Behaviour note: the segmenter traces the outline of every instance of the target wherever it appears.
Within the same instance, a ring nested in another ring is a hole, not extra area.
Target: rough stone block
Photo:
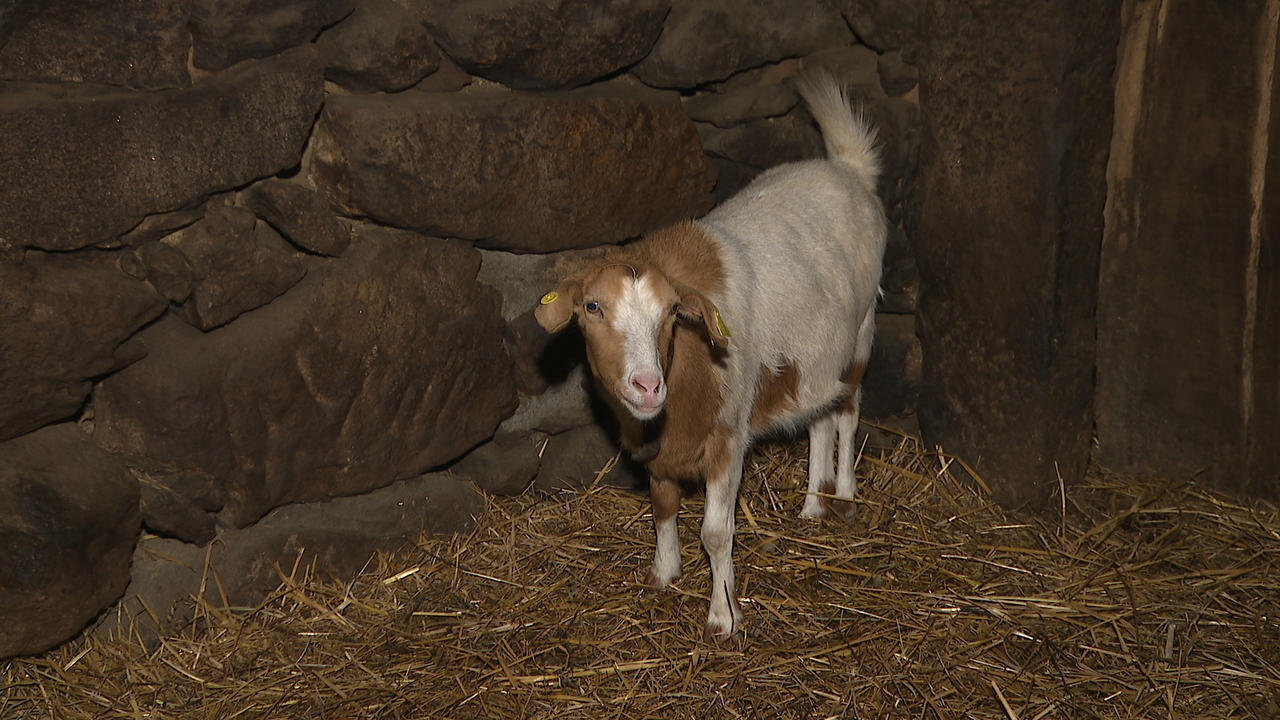
[[[312,190],[298,183],[272,178],[253,184],[242,196],[245,205],[270,224],[297,246],[318,254],[329,256],[339,256],[350,243],[351,232],[347,225],[338,219],[327,202]]]
[[[863,417],[872,420],[906,416],[916,412],[921,388],[921,352],[919,339],[916,335],[914,315],[880,313],[877,317],[875,340],[863,385],[862,408]]]
[[[129,581],[130,561],[141,528],[138,483],[119,461],[92,444],[76,426],[64,423],[0,444],[0,658],[44,651],[74,636],[91,620],[120,597]]]
[[[31,246],[51,250],[72,250],[108,241],[136,227],[147,215],[185,208],[209,193],[236,187],[296,165],[323,97],[323,69],[317,52],[310,47],[244,66],[187,89],[145,93],[48,86],[9,87],[0,110],[0,177],[7,179],[0,187],[0,249]]]
[[[528,436],[514,434],[499,434],[491,441],[474,450],[450,468],[454,474],[471,479],[479,487],[489,493],[501,495],[518,495],[526,489],[538,473],[541,461],[538,448]]]
[[[217,541],[205,548],[166,538],[147,538],[140,543],[133,557],[134,573],[121,602],[106,615],[94,631],[107,634],[124,634],[152,642],[163,632],[171,632],[192,618],[192,600],[205,590],[204,599],[214,607],[222,607],[225,600],[234,607],[255,607],[298,567],[296,581],[309,571],[322,578],[348,582],[368,567],[371,558],[378,550],[393,551],[423,535],[467,532],[484,512],[484,497],[468,484],[450,475],[432,474],[408,479],[362,495],[284,507],[270,513],[258,523],[245,529],[221,528]],[[157,625],[148,608],[155,612],[162,624]]]
[[[788,162],[824,157],[825,153],[822,138],[818,130],[808,119],[792,114],[786,117],[761,119],[723,130],[707,125],[699,125],[706,152],[710,155],[742,164],[760,171]]]
[[[92,0],[18,0],[5,37],[0,36],[0,79],[36,82],[80,82],[122,86],[143,90],[185,87],[191,84],[186,58],[190,47],[189,6],[184,0],[117,0],[109,3]]]
[[[647,487],[647,474],[643,467],[633,461],[624,453],[620,457],[616,431],[594,423],[550,437],[543,452],[542,464],[534,483],[537,488],[544,490],[579,489],[588,487],[597,482],[614,487],[639,489]],[[618,462],[609,467],[615,456]]]
[[[848,0],[843,10],[845,17],[863,42],[879,51],[906,50],[913,53],[919,47],[921,40],[921,26],[926,0]]]
[[[482,3],[459,0],[403,0],[431,29],[441,47],[467,72],[520,89],[568,89],[612,74],[639,61],[649,53],[662,30],[663,20],[671,6],[670,0],[492,0]]]
[[[510,362],[503,345],[497,293],[475,282],[480,253],[462,243],[370,228],[338,259],[325,262],[285,295],[221,328],[205,334],[170,316],[141,334],[151,353],[147,360],[103,380],[95,393],[96,441],[107,448],[150,459],[175,469],[198,471],[218,479],[222,521],[242,527],[279,505],[363,492],[447,463],[487,438],[516,405]]]
[[[179,309],[179,314],[196,327],[206,330],[226,324],[243,313],[261,307],[297,284],[307,274],[301,253],[293,249],[268,225],[259,222],[250,210],[215,204],[201,221],[167,238],[164,243],[180,252],[188,260],[192,279],[190,295]]]
[[[116,268],[114,253],[76,254],[50,254],[31,251],[22,266],[0,265],[0,442],[78,413],[90,391],[92,379],[119,369],[140,358],[146,351],[139,343],[128,341],[142,326],[159,316],[167,306],[165,299]]]
[[[711,3],[694,0],[674,0],[663,31],[651,53],[631,70],[646,84],[664,88],[691,88],[726,79],[738,71],[787,58],[804,56],[824,48],[848,44],[853,41],[853,35],[837,6],[824,0],[727,0]]]
[[[713,180],[705,164],[696,131],[677,104],[631,88],[600,87],[567,93],[529,94],[492,91],[460,94],[406,93],[395,96],[329,98],[314,136],[308,171],[316,188],[345,213],[367,216],[382,223],[475,241],[479,247],[527,252],[545,252],[617,242],[709,210]]]
[[[244,60],[265,58],[314,41],[322,29],[336,23],[351,13],[357,0],[191,0],[191,31],[193,44],[192,61],[195,67],[210,71],[224,70]]]
[[[400,91],[415,84],[439,68],[439,54],[427,29],[407,10],[391,0],[359,0],[352,14],[323,33],[316,44],[324,60],[326,78],[344,87],[359,91]]]

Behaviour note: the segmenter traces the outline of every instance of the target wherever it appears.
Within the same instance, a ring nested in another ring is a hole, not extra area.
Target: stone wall
[[[911,413],[919,385],[920,355],[912,318],[918,286],[906,215],[915,182],[919,126],[914,60],[918,3],[859,0],[607,0],[461,2],[446,0],[127,0],[120,2],[18,0],[0,11],[0,347],[0,657],[43,650],[70,637],[121,596],[132,574],[134,585],[113,619],[144,619],[140,596],[162,607],[201,585],[193,566],[208,562],[238,603],[250,602],[275,579],[271,567],[318,558],[338,577],[355,571],[374,549],[426,531],[464,528],[481,504],[467,476],[494,493],[577,482],[615,452],[609,434],[595,425],[573,337],[549,339],[531,320],[536,297],[597,246],[625,241],[677,219],[700,215],[772,164],[820,155],[821,139],[786,81],[804,66],[826,66],[838,74],[878,122],[886,153],[884,196],[895,230],[888,259],[880,343],[866,386],[869,417]]]

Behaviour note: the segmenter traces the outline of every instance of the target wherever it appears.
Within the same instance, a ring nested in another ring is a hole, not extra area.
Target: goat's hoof
[[[852,520],[855,514],[855,506],[853,501],[845,499],[824,498],[827,509],[827,516],[838,519],[842,519],[847,521]]]
[[[713,644],[726,644],[741,635],[743,615],[736,599],[732,599],[728,606],[714,609],[709,613],[703,636],[704,640]]]
[[[825,518],[841,519],[847,521],[852,520],[855,515],[855,506],[852,500],[832,497],[821,497],[819,501],[811,504],[807,503],[798,515],[802,520],[819,521]]]
[[[664,580],[651,571],[650,572],[643,583],[641,593],[642,597],[653,597],[660,594],[673,582],[678,579],[679,575],[669,579]]]
[[[712,645],[721,646],[725,646],[741,638],[742,634],[740,623],[736,623],[732,626],[727,628],[723,627],[718,624],[709,621],[704,629],[703,638],[704,642]]]

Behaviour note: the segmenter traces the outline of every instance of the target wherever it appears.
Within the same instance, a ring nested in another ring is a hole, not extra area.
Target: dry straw
[[[701,641],[709,571],[696,543],[700,500],[688,500],[681,524],[687,575],[670,591],[643,598],[638,585],[652,551],[652,529],[644,496],[597,485],[587,491],[493,499],[476,530],[466,537],[427,539],[376,560],[350,585],[319,580],[303,568],[284,568],[280,588],[258,608],[231,610],[199,605],[195,621],[147,649],[135,638],[86,637],[40,657],[0,663],[0,718],[486,718],[1002,718],[1280,718],[1280,521],[1274,508],[1239,503],[1201,488],[1094,473],[1058,500],[1066,515],[1023,518],[993,506],[982,489],[959,481],[909,438],[888,454],[861,457],[858,514],[851,523],[798,521],[804,475],[803,444],[763,446],[753,453],[741,502],[737,557],[747,635],[726,647]]]

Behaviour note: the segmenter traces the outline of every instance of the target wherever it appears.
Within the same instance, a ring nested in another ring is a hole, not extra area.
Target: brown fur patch
[[[726,270],[718,245],[707,231],[690,221],[676,224],[647,235],[628,248],[639,260],[646,260],[662,270],[674,285],[684,285],[708,296],[720,296],[725,288]]]
[[[671,364],[667,379],[668,395],[666,410],[661,418],[660,445],[657,455],[646,463],[653,476],[676,480],[704,480],[704,455],[717,421],[722,403],[721,389],[722,375],[713,355],[714,351],[699,331],[685,326],[678,325],[674,328]]]
[[[841,405],[841,411],[846,412],[852,412],[858,410],[856,406],[856,393],[865,375],[867,364],[864,362],[854,362],[846,372],[842,380],[849,388],[849,394]]]
[[[724,476],[734,459],[733,454],[739,451],[731,445],[733,433],[732,429],[725,425],[717,423],[707,438],[706,445],[706,450],[703,461],[703,477],[708,483],[713,482]],[[741,478],[734,478],[735,482]]]
[[[681,497],[681,490],[678,481],[652,477],[650,483],[650,494],[654,520],[659,523],[674,517],[678,513]]]
[[[757,385],[757,390],[749,424],[753,431],[761,431],[767,429],[775,418],[795,409],[800,378],[800,371],[790,364],[784,364],[776,375],[770,367],[762,367]]]
[[[653,477],[668,480],[706,480],[708,454],[721,439],[712,437],[722,405],[721,386],[723,379],[719,351],[711,346],[703,328],[677,324],[672,331],[670,350],[664,359],[667,372],[668,395],[666,407],[661,419],[659,447],[657,454],[645,462]],[[674,287],[684,286],[708,296],[720,296],[726,287],[725,267],[717,244],[706,231],[691,222],[682,222],[650,234],[611,257],[610,262],[632,262],[641,274],[651,268],[659,271]]]

